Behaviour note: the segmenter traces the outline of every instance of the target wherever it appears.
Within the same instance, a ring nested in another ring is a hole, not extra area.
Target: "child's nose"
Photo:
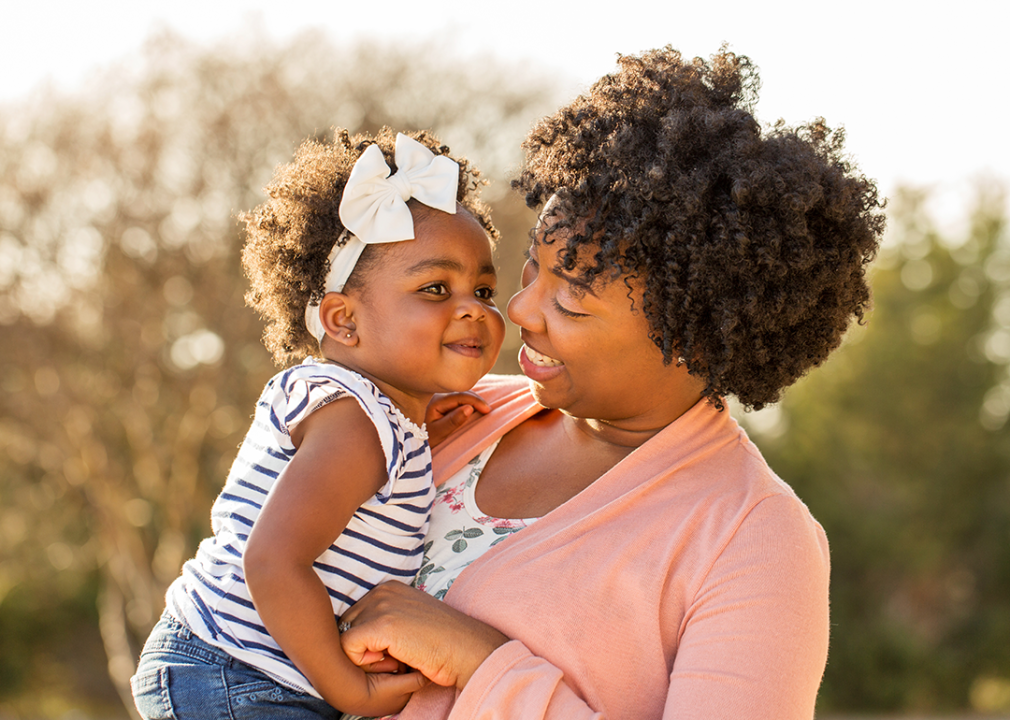
[[[462,319],[481,320],[485,318],[487,314],[487,306],[476,297],[470,297],[462,300],[457,304],[455,315],[456,319]]]

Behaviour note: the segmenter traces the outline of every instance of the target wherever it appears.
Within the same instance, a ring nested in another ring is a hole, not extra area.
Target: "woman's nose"
[[[512,322],[525,329],[532,331],[542,331],[542,321],[543,315],[539,307],[536,290],[537,286],[535,281],[526,285],[509,300],[507,307],[507,315]]]

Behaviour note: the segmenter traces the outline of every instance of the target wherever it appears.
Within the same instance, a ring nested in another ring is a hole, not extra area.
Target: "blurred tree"
[[[256,205],[274,168],[307,136],[328,136],[334,124],[356,131],[426,128],[498,179],[519,159],[519,143],[531,121],[557,103],[553,85],[501,64],[440,61],[435,48],[335,47],[320,35],[308,34],[281,48],[258,36],[208,50],[167,33],[149,40],[141,56],[112,69],[78,97],[43,94],[0,110],[0,503],[0,699],[21,695],[18,714],[61,716],[69,697],[95,684],[92,665],[71,662],[97,655],[71,636],[82,625],[98,626],[114,686],[132,713],[128,684],[141,643],[163,607],[163,593],[209,528],[209,506],[223,481],[263,383],[275,371],[259,342],[262,324],[244,305],[236,212]],[[532,217],[500,182],[485,193],[503,233],[504,297],[515,282]]]
[[[764,417],[746,418],[771,465],[793,486],[826,528],[832,549],[832,644],[819,707],[831,711],[931,711],[970,708],[988,712],[1010,710],[1010,415],[1010,245],[1003,193],[982,187],[968,238],[959,244],[938,235],[924,211],[925,194],[906,190],[891,201],[888,214],[892,238],[873,271],[874,307],[868,326],[854,329],[846,345],[831,361],[788,393],[781,407]]]
[[[110,71],[79,97],[43,94],[0,109],[0,602],[0,714],[59,718],[73,698],[102,687],[106,669],[123,697],[139,644],[162,608],[164,589],[208,530],[208,506],[219,489],[264,381],[274,370],[258,340],[262,325],[243,304],[235,212],[258,204],[262,186],[302,139],[340,125],[355,130],[428,127],[496,179],[519,160],[518,144],[532,119],[558,104],[554,87],[515,68],[484,62],[437,62],[441,48],[336,47],[314,34],[278,48],[254,33],[240,42],[206,50],[167,34],[151,39],[141,56]],[[981,193],[970,237],[959,245],[939,236],[926,219],[923,195],[909,192],[891,202],[892,243],[874,270],[876,308],[872,318],[827,365],[788,393],[782,406],[745,417],[773,466],[795,487],[827,529],[833,552],[833,643],[820,705],[823,711],[1010,707],[1010,248],[1001,195]],[[486,192],[502,232],[502,297],[517,281],[531,216],[501,182]],[[517,338],[511,334],[499,369],[513,369]]]

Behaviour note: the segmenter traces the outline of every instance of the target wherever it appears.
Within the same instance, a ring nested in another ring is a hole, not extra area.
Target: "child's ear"
[[[319,315],[321,324],[330,338],[340,344],[349,347],[354,347],[359,341],[356,325],[353,319],[354,299],[340,292],[329,292],[323,298],[320,303]]]

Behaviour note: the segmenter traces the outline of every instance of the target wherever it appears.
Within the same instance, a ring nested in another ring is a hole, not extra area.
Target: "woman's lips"
[[[523,345],[519,353],[519,363],[523,373],[530,379],[536,382],[545,382],[559,375],[565,371],[565,366],[563,362],[542,354],[534,350],[527,345]]]

